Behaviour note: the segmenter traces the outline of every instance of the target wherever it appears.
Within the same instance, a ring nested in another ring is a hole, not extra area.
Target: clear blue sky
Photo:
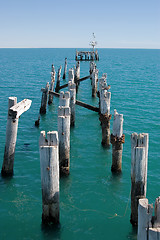
[[[9,47],[74,47],[89,47],[89,43],[92,39],[92,33],[94,32],[98,43],[97,47],[114,48],[160,48],[160,0],[78,0],[0,0],[0,48]]]

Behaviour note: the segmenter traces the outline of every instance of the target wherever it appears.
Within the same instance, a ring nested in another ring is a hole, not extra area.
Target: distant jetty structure
[[[90,46],[91,45],[93,49],[90,51],[77,51],[76,49],[76,53],[75,60],[78,61],[95,61],[93,60],[99,61],[99,57],[98,52],[99,51],[95,50],[95,45],[96,47],[97,43],[95,40],[95,36],[93,32],[93,36],[94,40],[90,42]]]

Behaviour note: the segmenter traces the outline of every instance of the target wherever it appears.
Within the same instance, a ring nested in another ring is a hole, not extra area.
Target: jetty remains
[[[98,51],[94,49],[97,44],[96,40],[95,42],[95,36],[93,32],[93,39],[94,37],[93,41],[90,42],[91,47],[92,45],[92,50],[90,51],[78,51],[76,50],[75,60],[78,61],[95,61],[93,60],[99,61],[99,58]]]
[[[96,51],[77,51],[76,49],[76,53],[75,60],[78,61],[95,61],[93,60],[99,61],[99,57],[97,49]]]

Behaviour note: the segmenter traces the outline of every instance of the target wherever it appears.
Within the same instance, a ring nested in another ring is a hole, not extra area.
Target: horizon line
[[[77,49],[82,48],[87,49],[90,47],[86,48],[88,47],[0,47],[0,49],[58,49],[56,48],[61,49]],[[98,48],[98,47],[94,49],[139,49],[154,50],[160,50],[160,48],[147,48],[143,47],[145,48],[141,47],[100,47]],[[91,50],[91,47],[90,48]]]

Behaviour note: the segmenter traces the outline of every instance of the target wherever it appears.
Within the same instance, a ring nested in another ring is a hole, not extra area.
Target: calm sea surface
[[[160,196],[160,149],[159,145],[160,127],[160,50],[99,49],[100,60],[97,64],[100,78],[104,72],[108,74],[108,82],[111,86],[111,115],[115,109],[124,116],[124,126],[125,142],[123,152],[122,175],[116,176],[111,174],[112,149],[104,149],[101,145],[101,129],[98,114],[76,105],[76,125],[71,130],[71,161],[70,176],[60,180],[60,228],[51,227],[45,228],[41,225],[42,204],[41,195],[41,181],[38,139],[41,131],[57,130],[57,115],[58,99],[54,98],[53,104],[47,108],[47,114],[41,118],[40,127],[35,129],[34,123],[38,116],[41,100],[41,89],[50,79],[51,64],[53,63],[57,72],[61,64],[63,73],[65,56],[68,60],[68,69],[75,65],[75,49],[0,49],[0,169],[2,165],[4,151],[8,101],[8,96],[17,96],[18,102],[26,98],[32,99],[32,107],[20,117],[15,155],[14,174],[13,178],[0,178],[0,239],[25,240],[31,239],[82,240],[115,240],[136,239],[136,231],[130,223],[130,196],[131,182],[130,178],[131,164],[131,151],[130,136],[132,132],[143,133],[149,133],[149,152],[147,197],[150,203],[154,203],[156,197]],[[98,107],[98,99],[91,98],[91,84],[89,79],[80,84],[77,99]],[[89,75],[89,62],[81,62],[81,77]],[[113,115],[110,123],[112,132]],[[68,80],[61,80],[62,85]]]

